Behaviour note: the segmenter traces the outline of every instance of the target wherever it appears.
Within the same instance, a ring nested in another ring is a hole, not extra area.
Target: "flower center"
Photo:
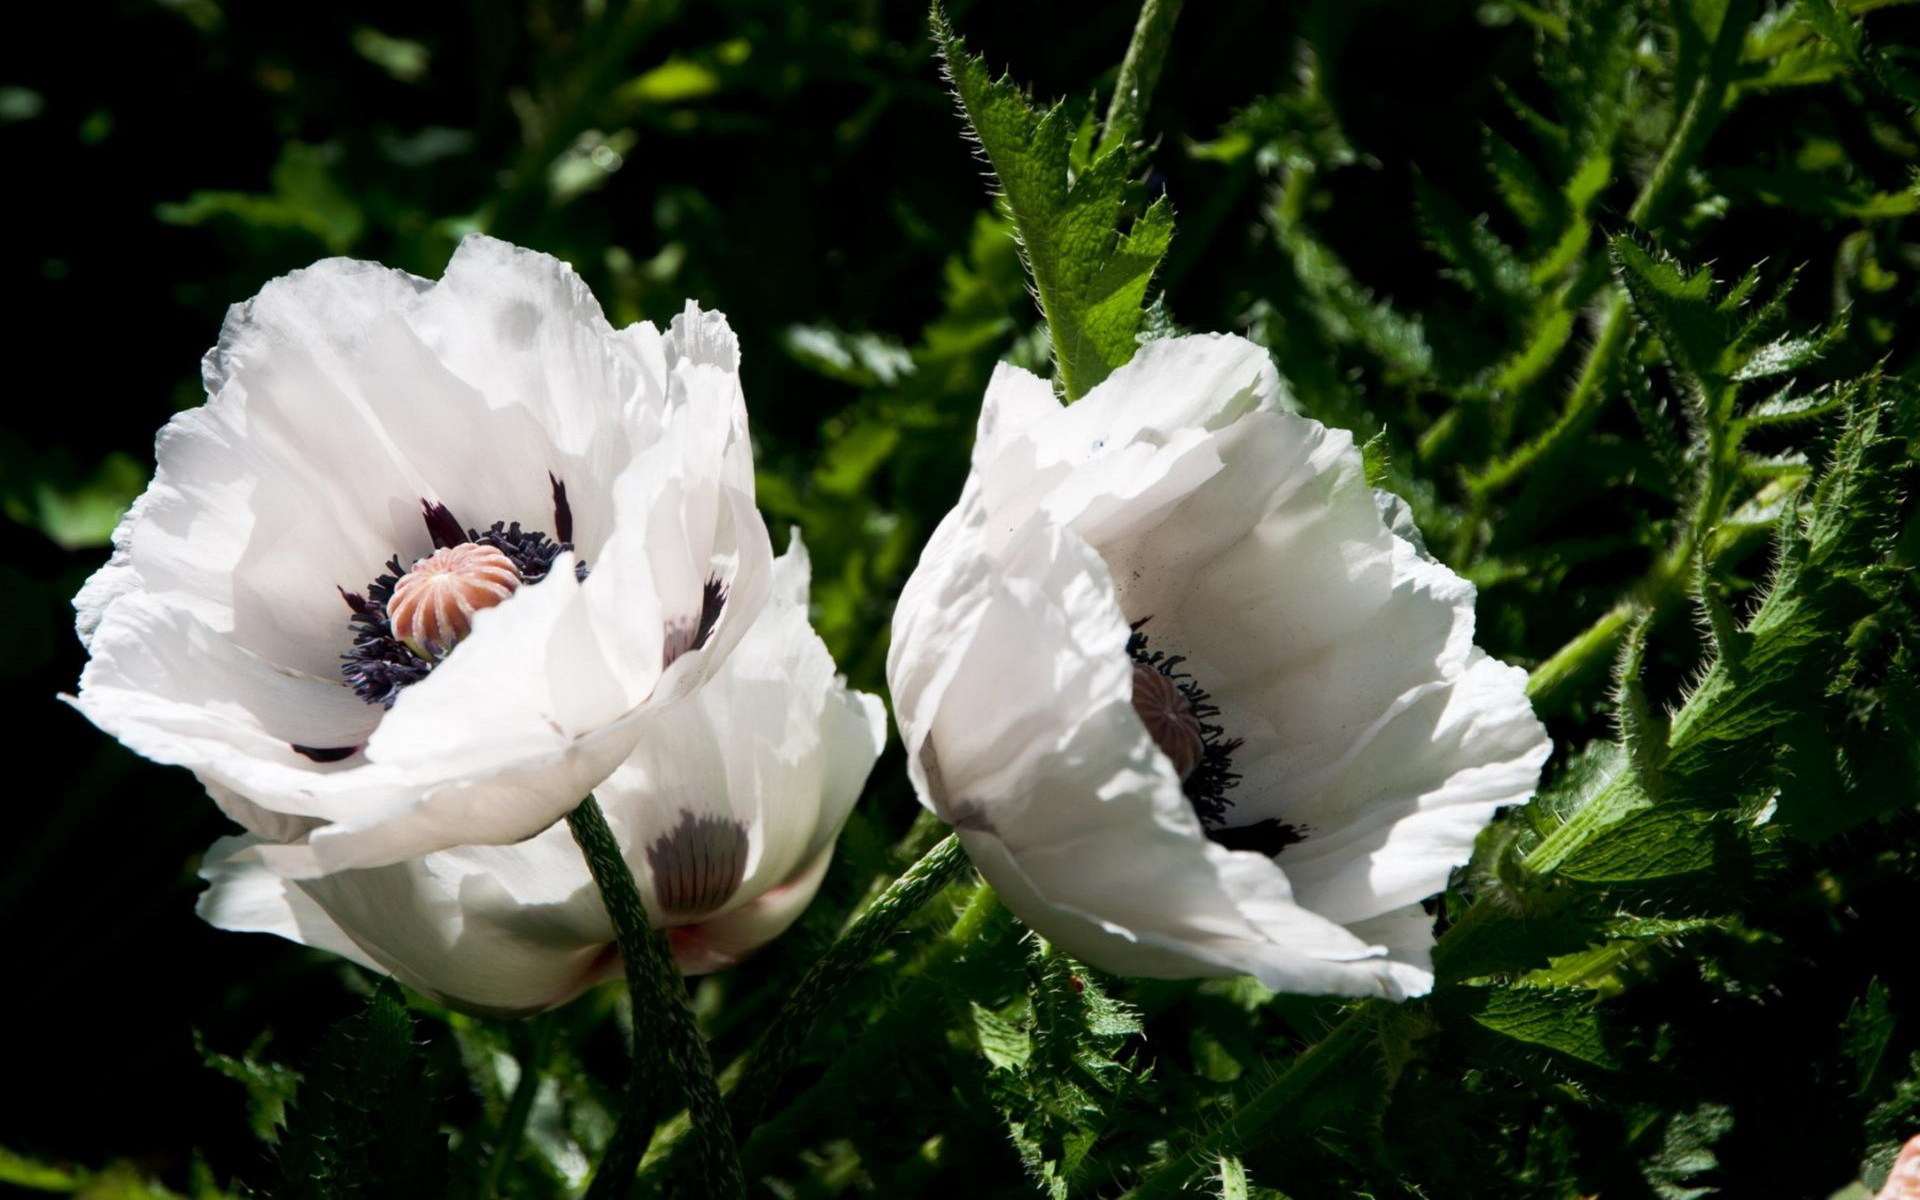
[[[1201,724],[1188,700],[1173,679],[1146,662],[1136,661],[1133,674],[1132,705],[1156,744],[1170,759],[1183,782],[1191,777],[1205,755],[1206,745]]]
[[[1231,849],[1250,850],[1273,856],[1289,845],[1304,841],[1304,829],[1272,818],[1245,825],[1229,826],[1227,814],[1234,802],[1226,794],[1239,784],[1241,776],[1232,769],[1232,759],[1243,743],[1240,738],[1228,738],[1214,719],[1220,711],[1203,687],[1179,667],[1186,659],[1150,648],[1143,628],[1149,618],[1134,623],[1126,650],[1133,663],[1132,706],[1157,746],[1166,754],[1181,779],[1184,792],[1209,838]]]
[[[521,585],[521,574],[510,558],[494,547],[470,542],[438,550],[416,564],[396,582],[386,608],[392,634],[423,659],[438,659],[450,651],[455,643],[469,634],[475,613],[504,601]]]
[[[365,702],[391,708],[405,688],[425,678],[471,632],[475,614],[510,597],[519,587],[543,581],[561,553],[572,551],[573,519],[564,484],[551,475],[554,535],[501,521],[484,530],[463,526],[446,505],[422,499],[421,513],[435,552],[407,566],[396,553],[363,593],[338,589],[349,610],[353,644],[340,663],[343,682]],[[716,575],[705,581],[698,612],[668,623],[663,646],[663,666],[708,644],[726,606],[730,587]],[[352,758],[363,746],[317,747],[291,744],[291,749],[314,762],[328,764]],[[587,563],[575,562],[576,578],[584,583],[590,573]]]
[[[572,550],[572,516],[564,484],[551,476],[556,539],[538,530],[523,530],[519,523],[496,522],[485,531],[463,526],[446,505],[422,499],[422,518],[436,551],[408,566],[395,554],[364,594],[340,590],[350,610],[354,644],[342,658],[342,680],[368,703],[391,707],[403,689],[422,679],[471,631],[474,614],[506,599],[522,585],[542,581],[560,554]],[[585,581],[589,568],[583,563],[576,565],[577,578]]]

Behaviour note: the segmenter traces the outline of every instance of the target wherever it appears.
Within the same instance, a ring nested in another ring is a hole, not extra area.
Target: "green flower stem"
[[[1729,83],[1755,11],[1755,0],[1732,0],[1726,6],[1706,62],[1663,152],[1626,217],[1641,229],[1651,229],[1671,195],[1727,111]]]
[[[752,1131],[816,1022],[835,996],[878,951],[903,921],[946,887],[968,862],[956,834],[948,834],[861,913],[809,970],[775,1016],[749,1057],[729,1102],[735,1136],[743,1138]]]
[[[1096,157],[1136,138],[1167,55],[1172,29],[1182,8],[1183,0],[1144,0],[1124,59],[1121,65],[1096,151]]]
[[[1697,502],[1681,540],[1654,567],[1631,593],[1532,671],[1527,692],[1537,712],[1547,716],[1565,707],[1581,686],[1604,671],[1613,660],[1632,622],[1644,613],[1658,622],[1687,597],[1686,585],[1698,552],[1716,566],[1738,561],[1765,544],[1774,532],[1772,521],[1730,526],[1722,520],[1727,490],[1737,463],[1725,438],[1722,418],[1708,434],[1709,461]]]
[[[1586,432],[1599,412],[1605,396],[1605,384],[1614,360],[1627,345],[1632,327],[1625,291],[1615,288],[1600,319],[1600,331],[1586,359],[1562,413],[1555,423],[1535,438],[1469,479],[1467,486],[1478,502],[1492,493],[1504,489],[1564,445]]]
[[[948,885],[965,865],[966,857],[956,836],[949,834],[933,846],[853,920],[821,959],[811,968],[755,1046],[728,1066],[721,1078],[737,1136],[744,1145],[756,1131],[768,1101],[785,1076],[818,1016],[907,916],[918,910]],[[949,962],[975,940],[998,906],[991,890],[980,886],[951,929],[902,974],[921,974],[915,988],[909,989],[896,1012],[929,1002],[925,973]],[[679,1144],[687,1129],[677,1121],[670,1123],[648,1156],[642,1179],[656,1182],[679,1175]],[[916,843],[922,826],[917,824],[906,841]],[[788,1111],[807,1106],[805,1097]]]
[[[502,1176],[516,1153],[539,1088],[545,1055],[545,1032],[537,1018],[517,1026],[520,1042],[518,1055],[519,1077],[502,1120],[479,1194],[482,1198],[499,1196]]]
[[[624,1108],[587,1193],[588,1200],[613,1200],[628,1194],[657,1119],[657,1092],[664,1076],[672,1078],[684,1093],[691,1120],[700,1196],[732,1198],[745,1194],[735,1142],[720,1100],[707,1047],[686,1000],[685,986],[663,937],[652,928],[642,897],[617,840],[595,798],[590,795],[566,818],[612,919],[627,978],[634,1019],[633,1067]]]
[[[1249,1099],[1213,1132],[1153,1172],[1142,1184],[1127,1196],[1127,1200],[1162,1200],[1184,1194],[1195,1177],[1228,1155],[1239,1155],[1250,1147],[1274,1141],[1276,1129],[1290,1129],[1294,1135],[1306,1135],[1314,1095],[1325,1090],[1339,1077],[1357,1069],[1375,1044],[1379,1009],[1374,1001],[1356,1005],[1332,1032],[1298,1056],[1285,1072]]]

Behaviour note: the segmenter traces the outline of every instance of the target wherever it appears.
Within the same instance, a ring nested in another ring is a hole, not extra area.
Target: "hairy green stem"
[[[622,1112],[587,1193],[587,1200],[610,1200],[627,1195],[658,1116],[656,1094],[666,1074],[683,1090],[692,1123],[700,1195],[731,1198],[745,1193],[736,1145],[720,1099],[706,1043],[687,1004],[685,986],[663,937],[653,928],[635,880],[619,844],[595,798],[589,795],[567,818],[613,922],[629,988],[634,1020],[633,1068]]]
[[[516,1153],[540,1085],[545,1046],[545,1034],[538,1022],[529,1020],[516,1028],[520,1034],[518,1050],[519,1076],[495,1139],[494,1149],[478,1194],[483,1197],[494,1197],[500,1195],[500,1184],[504,1171]]]
[[[1228,1154],[1237,1156],[1250,1147],[1274,1140],[1274,1129],[1280,1122],[1292,1119],[1296,1133],[1306,1133],[1297,1117],[1316,1093],[1326,1088],[1338,1077],[1355,1069],[1363,1055],[1373,1046],[1378,1017],[1375,1003],[1359,1003],[1326,1037],[1300,1054],[1287,1070],[1237,1108],[1231,1116],[1206,1137],[1159,1168],[1127,1196],[1127,1200],[1161,1200],[1183,1194],[1197,1175]]]
[[[822,1012],[865,963],[873,957],[904,920],[946,887],[968,862],[957,835],[949,834],[882,893],[840,936],[808,971],[773,1019],[746,1064],[729,1104],[735,1135],[743,1138],[752,1131]]]
[[[900,976],[910,980],[886,1012],[864,1029],[825,1072],[771,1120],[760,1125],[746,1141],[743,1151],[747,1164],[757,1172],[800,1141],[823,1114],[833,1112],[833,1097],[859,1085],[860,1071],[874,1069],[874,1054],[909,1038],[938,1031],[938,1022],[930,1024],[930,1014],[944,1014],[956,988],[954,977],[971,951],[989,949],[998,944],[998,934],[1012,930],[1011,921],[995,921],[1005,914],[992,887],[983,884],[976,889],[945,936],[931,945]]]
[[[758,1126],[767,1101],[788,1072],[814,1021],[841,986],[852,980],[855,971],[875,955],[887,935],[952,881],[967,861],[956,837],[949,833],[919,856],[909,868],[853,919],[819,963],[811,968],[769,1029],[751,1049],[730,1063],[721,1076],[737,1135],[752,1158],[757,1146],[747,1144]],[[918,974],[938,967],[959,954],[978,937],[986,921],[997,909],[991,888],[979,887],[953,926],[901,974]],[[682,1141],[688,1129],[677,1117],[663,1128],[642,1167],[643,1182],[679,1178]],[[938,820],[917,822],[902,843],[902,850],[918,847],[931,829],[946,829]],[[923,1011],[930,998],[910,987],[898,1008],[905,1012]],[[806,1107],[819,1084],[787,1110]],[[927,982],[923,974],[916,986],[923,991]]]
[[[1651,229],[1659,214],[1726,111],[1726,99],[1729,81],[1754,12],[1754,0],[1729,0],[1703,69],[1664,150],[1627,215],[1629,221],[1643,229]]]
[[[1605,395],[1604,386],[1614,360],[1628,344],[1632,324],[1624,291],[1615,288],[1600,319],[1600,331],[1583,365],[1563,412],[1553,425],[1510,454],[1468,479],[1468,488],[1478,498],[1503,489],[1587,429],[1598,412]]]
[[[1173,28],[1184,0],[1144,0],[1124,59],[1121,65],[1096,151],[1096,157],[1133,140],[1138,134],[1166,58]]]

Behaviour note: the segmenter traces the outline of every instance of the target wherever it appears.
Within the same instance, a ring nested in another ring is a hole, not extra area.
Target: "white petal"
[[[959,504],[939,526],[899,602],[887,671],[921,800],[960,829],[971,855],[1018,915],[1071,952],[1118,972],[1179,976],[1246,972],[1281,990],[1404,997],[1430,988],[1431,922],[1413,901],[1441,889],[1497,806],[1527,797],[1550,747],[1524,699],[1524,676],[1473,647],[1473,590],[1385,523],[1349,437],[1292,415],[1265,352],[1241,339],[1214,336],[1152,343],[1079,403],[1063,410],[1031,375],[997,372],[984,407],[972,474]],[[1230,764],[1244,779],[1228,794],[1230,823],[1284,820],[1307,834],[1275,861],[1208,842],[1168,763],[1132,711],[1127,629],[1140,621],[1152,648],[1176,656],[1219,705],[1224,736],[1245,740]]]
[[[1014,540],[1006,575],[987,582],[982,614],[968,623],[965,641],[940,648],[957,666],[917,749],[926,800],[961,831],[976,865],[1022,918],[1076,956],[1116,972],[1164,976],[1253,973],[1277,987],[1398,995],[1403,987],[1384,951],[1290,900],[1285,874],[1260,856],[1227,851],[1206,841],[1179,783],[1132,710],[1127,635],[1103,561],[1071,532],[1037,521]]]
[[[1183,667],[1210,692],[1229,736],[1245,739],[1232,764],[1243,780],[1230,796],[1235,824],[1275,817],[1305,830],[1308,841],[1285,852],[1285,864],[1306,904],[1338,921],[1364,919],[1439,891],[1497,808],[1530,796],[1551,745],[1524,699],[1525,674],[1489,659],[1473,647],[1473,589],[1386,527],[1349,436],[1287,414],[1256,413],[1219,438],[1222,471],[1147,534],[1106,546],[1130,619],[1145,619],[1153,646],[1188,658]]]
[[[611,947],[614,932],[580,852],[566,827],[558,826],[515,846],[464,847],[381,868],[341,872],[295,884],[324,909],[367,955],[409,985],[470,1011],[502,1015],[540,1011],[563,1002],[618,969]]]
[[[201,875],[212,885],[199,902],[199,915],[220,928],[271,933],[336,954],[399,979],[423,993],[467,1011],[494,1016],[520,1015],[553,1007],[618,970],[612,927],[579,851],[563,826],[514,847],[465,847],[386,867],[342,872],[305,883],[285,880],[261,862],[257,838],[223,839],[210,851]]]
[[[259,840],[252,837],[233,837],[217,840],[205,855],[199,875],[211,885],[196,902],[197,915],[218,928],[238,932],[265,932],[344,957],[358,964],[384,973],[385,969],[355,943],[322,907],[296,885],[274,874],[246,853]]]
[[[884,714],[876,698],[851,692],[837,676],[826,648],[806,622],[806,552],[797,539],[775,567],[771,602],[711,679],[687,699],[645,719],[636,751],[598,791],[661,918],[676,923],[713,917],[750,904],[832,845],[863,786],[884,737]],[[725,896],[716,908],[675,913],[662,897],[691,894]],[[670,876],[681,868],[709,871],[716,862],[728,877],[716,892],[709,879],[693,887]]]

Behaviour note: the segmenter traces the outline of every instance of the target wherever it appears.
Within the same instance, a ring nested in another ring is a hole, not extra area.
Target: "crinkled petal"
[[[1153,342],[1074,407],[1061,409],[1037,379],[1007,367],[997,372],[984,404],[972,475],[956,509],[940,524],[899,602],[888,668],[912,777],[924,802],[961,831],[974,860],[1022,918],[1070,951],[1116,971],[1154,975],[1248,973],[1281,990],[1404,997],[1430,988],[1431,923],[1414,901],[1441,890],[1497,807],[1529,796],[1550,746],[1524,699],[1524,676],[1473,647],[1473,590],[1382,519],[1406,514],[1377,504],[1350,438],[1292,414],[1264,351],[1239,338],[1202,336]],[[1132,708],[1128,629],[1137,628],[1209,693],[1240,784],[1226,793],[1228,825],[1280,820],[1306,836],[1274,860],[1213,844]]]
[[[597,792],[621,838],[658,920],[672,924],[706,922],[756,902],[761,894],[778,887],[832,844],[856,801],[884,740],[884,712],[877,699],[846,688],[806,615],[808,559],[798,537],[773,568],[770,601],[714,676],[686,700],[646,718],[636,750]]]
[[[219,927],[272,933],[334,952],[392,975],[425,994],[470,1012],[498,1016],[521,1015],[554,1007],[617,971],[612,927],[579,850],[565,827],[557,826],[537,837],[512,847],[465,847],[375,869],[345,871],[310,881],[287,881],[259,862],[258,851],[267,848],[249,839],[229,839],[217,845],[202,874],[213,885],[200,901],[201,915]]]
[[[1286,877],[1275,864],[1257,855],[1228,851],[1207,841],[1171,770],[1132,710],[1127,634],[1103,560],[1074,533],[1037,518],[1009,543],[1014,552],[1003,573],[985,582],[978,615],[935,634],[922,625],[901,640],[903,665],[930,655],[957,663],[928,726],[911,737],[926,801],[961,832],[972,858],[1014,911],[1069,952],[1120,973],[1168,976],[1251,973],[1275,987],[1398,997],[1419,984],[1389,960],[1385,951],[1292,901]],[[896,699],[913,692],[896,678]]]
[[[627,756],[645,707],[679,699],[717,669],[758,613],[772,558],[756,510],[736,343],[723,317],[690,306],[665,336],[648,325],[614,332],[578,276],[557,259],[471,236],[436,283],[367,263],[331,259],[272,282],[232,312],[204,367],[210,401],[161,432],[155,480],[116,531],[114,557],[76,597],[77,627],[96,653],[75,703],[101,727],[148,756],[194,769],[227,811],[263,835],[286,840],[281,868],[300,874],[389,863],[456,843],[516,841],[546,827]],[[574,540],[593,571],[589,588],[553,576],[483,613],[461,646],[388,712],[359,702],[339,681],[340,657],[353,638],[339,590],[361,591],[395,553],[406,563],[432,549],[420,503],[445,503],[461,524],[481,529],[498,519],[562,534],[554,482],[565,484]],[[677,666],[664,662],[668,621],[702,615],[703,590],[717,574],[729,599],[699,651]],[[646,494],[617,484],[644,468],[666,487]]]

